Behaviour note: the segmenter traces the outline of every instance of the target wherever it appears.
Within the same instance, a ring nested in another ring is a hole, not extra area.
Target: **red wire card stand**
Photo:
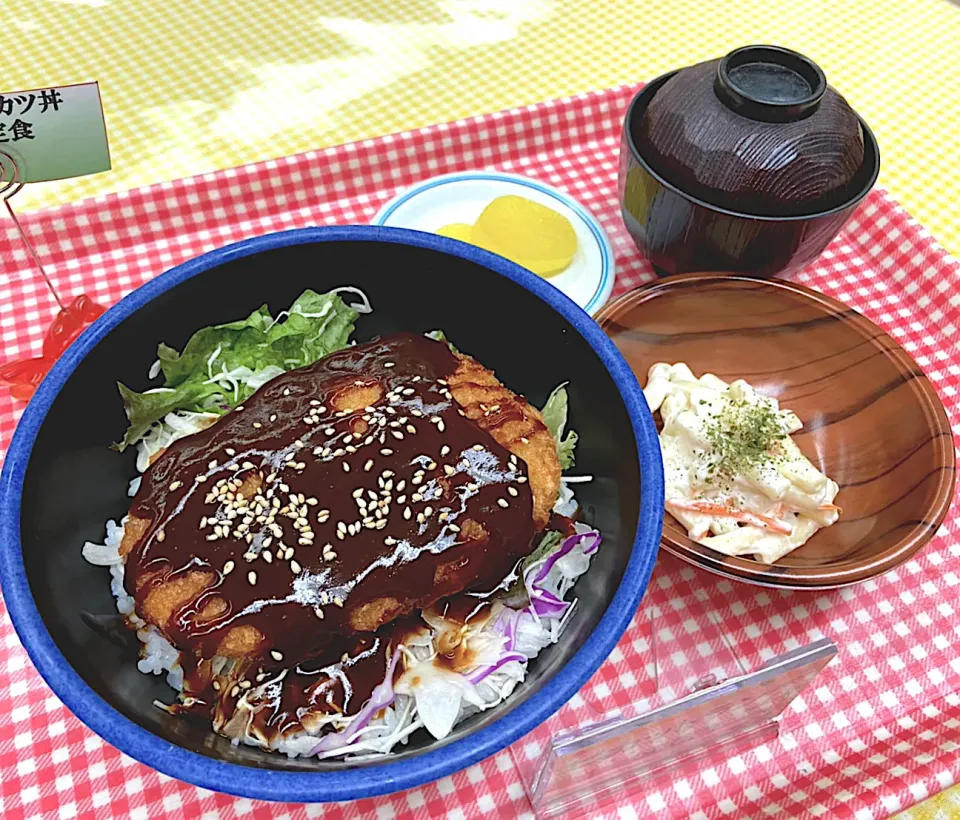
[[[83,293],[65,304],[45,269],[29,237],[22,226],[11,204],[11,198],[23,188],[22,174],[16,159],[7,152],[0,150],[0,194],[6,210],[13,221],[35,267],[50,291],[59,309],[45,336],[41,355],[0,364],[0,385],[6,386],[15,399],[26,401],[32,396],[40,382],[59,357],[84,329],[106,310]]]

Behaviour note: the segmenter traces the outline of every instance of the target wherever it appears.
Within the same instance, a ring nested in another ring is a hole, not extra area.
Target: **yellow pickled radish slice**
[[[569,266],[577,249],[577,237],[572,225],[564,216],[543,205],[515,195],[497,197],[487,205],[475,224],[453,223],[437,229],[438,234],[473,244],[505,257],[544,277],[556,275]]]
[[[473,226],[465,223],[454,223],[444,226],[437,230],[437,234],[450,238],[469,243],[472,242],[472,232]]]
[[[473,243],[506,257],[539,275],[547,277],[560,273],[569,266],[577,249],[577,237],[572,225],[567,218],[548,207],[519,196],[508,195],[495,198],[483,211],[473,227],[472,236]]]

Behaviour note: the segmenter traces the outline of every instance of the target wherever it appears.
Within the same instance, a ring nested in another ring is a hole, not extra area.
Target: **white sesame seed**
[[[512,487],[507,487],[507,491],[511,496],[516,497],[518,496],[518,492],[516,488]]]
[[[396,498],[396,502],[399,506],[404,504],[406,500],[406,496],[405,495],[401,495]]]
[[[278,651],[272,650],[270,654],[275,661],[280,662],[283,660],[283,654]]]
[[[460,528],[456,525],[451,523],[452,524],[448,524],[448,528],[453,532],[459,532]]]
[[[438,467],[435,461],[430,461],[427,466],[428,471],[429,470],[434,470]]]
[[[156,533],[156,540],[159,542],[163,542],[165,538],[165,532],[163,529],[159,529]]]
[[[234,409],[236,412],[240,412],[244,410],[244,406],[243,405],[239,405],[234,408]]]
[[[313,609],[317,618],[322,620],[324,618],[324,614],[322,609],[318,606]]]
[[[417,514],[417,519],[416,519],[418,523],[423,524],[425,520],[425,516],[422,512]]]
[[[396,365],[395,364],[394,362],[387,362],[383,364],[385,368],[392,368]]]
[[[254,422],[252,426],[257,429],[258,429],[262,428],[262,424],[259,422]]]
[[[247,577],[250,585],[256,585],[257,581],[257,572],[250,570]]]
[[[440,453],[441,457],[448,455],[450,452],[450,448],[448,445],[444,445],[441,449]]]
[[[388,448],[384,448],[380,450],[381,455],[385,456],[389,456],[393,454],[393,450]]]
[[[528,480],[526,476],[521,476],[517,478],[518,483],[522,484],[527,482],[527,480]]]
[[[230,574],[233,570],[235,566],[234,562],[232,560],[228,560],[224,565],[222,569],[222,574],[226,575]]]
[[[233,448],[226,448],[225,451],[227,455],[231,456],[231,457],[236,455],[236,450]]]
[[[269,564],[272,563],[273,558],[272,554],[270,550],[263,550],[261,554],[264,561]]]
[[[172,492],[178,489],[182,486],[182,481],[173,481],[169,486],[169,490]]]
[[[344,473],[345,472],[350,472],[350,467],[349,463],[345,462],[342,463]]]
[[[333,599],[333,603],[338,607],[343,607],[343,601],[342,599],[338,597],[334,597]]]
[[[505,499],[501,498],[496,500],[499,506],[503,508],[507,508],[509,506],[509,502]]]
[[[291,560],[290,565],[291,571],[295,574],[299,574],[301,571],[301,567],[299,563],[295,560]]]
[[[425,517],[429,517],[431,516],[433,511],[432,507],[428,506],[424,509],[423,513]]]
[[[412,516],[412,512],[409,506],[404,509],[403,515],[404,519],[409,520]]]
[[[448,476],[452,476],[456,472],[454,468],[450,465],[444,465],[444,470],[446,475]]]
[[[237,697],[240,691],[239,686],[235,685],[232,688],[230,693],[231,697]]]

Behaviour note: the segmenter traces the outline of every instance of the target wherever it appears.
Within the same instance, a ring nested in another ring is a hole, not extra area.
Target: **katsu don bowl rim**
[[[82,722],[116,748],[143,763],[170,776],[210,790],[257,799],[293,802],[344,801],[413,788],[463,769],[503,749],[542,723],[572,697],[605,660],[626,628],[648,584],[658,550],[663,519],[664,484],[659,445],[653,419],[631,368],[599,326],[577,305],[552,285],[508,260],[459,241],[407,229],[366,226],[302,228],[255,237],[217,249],[176,266],[148,282],[106,311],[64,354],[42,382],[18,424],[0,476],[0,579],[10,618],[33,664],[58,697]],[[117,326],[160,295],[199,274],[244,257],[289,246],[342,241],[398,244],[435,251],[477,264],[529,290],[569,322],[593,350],[619,389],[634,432],[642,478],[638,526],[623,577],[597,625],[572,657],[528,699],[494,722],[442,747],[405,759],[338,771],[300,772],[253,768],[212,758],[174,745],[122,715],[88,685],[71,667],[48,631],[31,593],[23,558],[20,523],[23,484],[32,449],[50,407],[81,361]]]

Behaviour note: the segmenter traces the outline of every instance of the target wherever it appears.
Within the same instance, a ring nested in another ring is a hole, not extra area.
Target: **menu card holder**
[[[626,638],[634,649],[645,655],[647,680],[632,684],[623,694],[636,696],[628,705],[605,711],[603,700],[616,700],[606,683],[592,681],[559,712],[510,748],[526,792],[537,818],[576,816],[625,799],[632,793],[673,786],[712,761],[722,760],[778,738],[780,717],[793,699],[803,692],[837,653],[837,646],[826,637],[776,656],[749,672],[745,667],[700,581],[715,584],[714,578],[685,567],[681,572],[690,582],[679,592],[658,568]]]

